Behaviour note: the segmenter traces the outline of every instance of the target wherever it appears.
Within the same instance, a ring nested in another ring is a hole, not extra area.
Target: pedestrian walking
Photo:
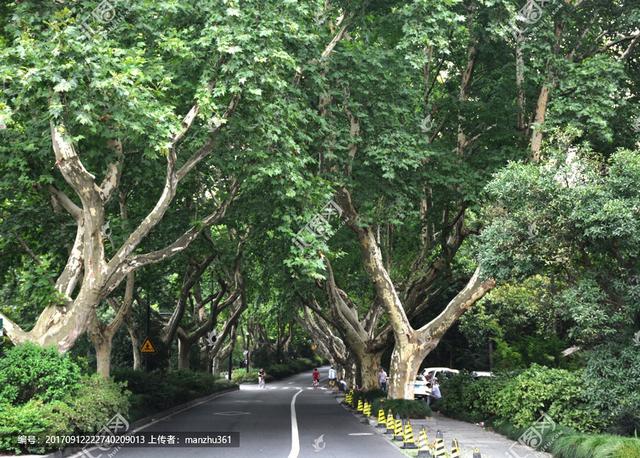
[[[378,380],[379,386],[382,391],[387,392],[387,374],[384,369],[381,366],[378,373]]]
[[[336,385],[337,375],[333,365],[332,365],[329,370],[328,375],[329,387],[333,389]]]

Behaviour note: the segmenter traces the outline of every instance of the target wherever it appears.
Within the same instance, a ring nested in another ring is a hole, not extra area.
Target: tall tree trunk
[[[190,365],[190,358],[191,342],[187,339],[182,338],[178,335],[178,369],[185,370],[189,369]]]
[[[355,386],[356,382],[356,372],[355,365],[353,357],[350,356],[347,361],[344,367],[344,376],[348,386],[351,387]]]
[[[93,341],[94,346],[96,353],[97,373],[101,376],[106,379],[110,376],[111,359],[112,345],[112,338],[109,336],[105,336],[105,338],[101,338]]]
[[[129,334],[131,342],[132,353],[133,365],[133,370],[138,371],[142,369],[142,355],[140,349],[141,342],[135,330],[132,326],[127,325],[127,330]]]
[[[413,393],[415,380],[418,372],[423,361],[431,349],[417,343],[407,341],[395,346],[391,357],[391,361],[388,394],[391,399],[413,399]]]
[[[363,390],[371,390],[379,388],[377,377],[378,372],[381,365],[382,352],[373,353],[369,352],[363,352],[358,357],[361,378],[360,385]]]
[[[520,132],[524,132],[527,128],[526,109],[526,103],[524,83],[524,64],[523,45],[524,39],[521,33],[519,34],[516,43],[515,54],[516,52],[516,86],[517,118],[517,127]]]
[[[543,136],[543,125],[546,117],[547,105],[548,105],[550,88],[546,83],[541,89],[537,100],[536,111],[531,139],[531,154],[533,162],[539,162],[541,158],[541,151]]]
[[[422,361],[439,342],[448,329],[463,313],[495,286],[494,279],[482,279],[479,266],[465,287],[452,299],[438,316],[420,328],[415,330],[411,324],[395,285],[384,265],[380,249],[370,226],[364,227],[360,224],[358,214],[353,205],[349,191],[342,187],[342,202],[348,219],[347,223],[357,234],[361,247],[364,267],[375,288],[376,295],[384,305],[395,337],[394,358],[391,370],[391,379],[394,386],[388,393],[391,398],[413,399],[413,381]]]

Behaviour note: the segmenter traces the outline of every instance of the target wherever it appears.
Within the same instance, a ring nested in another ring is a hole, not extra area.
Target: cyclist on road
[[[320,373],[317,368],[314,368],[312,375],[313,379],[313,384],[314,388],[317,388],[319,386],[320,374]]]
[[[265,388],[265,378],[266,374],[264,369],[262,368],[261,368],[258,373],[259,377],[259,387],[261,388]]]

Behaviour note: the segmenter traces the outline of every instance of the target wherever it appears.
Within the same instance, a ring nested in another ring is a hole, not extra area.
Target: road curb
[[[138,429],[142,429],[148,426],[154,422],[162,419],[182,410],[186,410],[198,404],[202,404],[228,393],[240,390],[237,384],[236,386],[201,397],[156,413],[135,421],[130,424],[130,430],[134,431]],[[32,457],[35,458],[66,458],[82,451],[84,449],[82,448],[67,449],[59,450],[46,455],[22,455],[26,458]]]

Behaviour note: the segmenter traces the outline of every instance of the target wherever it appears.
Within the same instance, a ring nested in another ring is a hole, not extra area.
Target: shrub
[[[80,368],[71,359],[68,355],[61,355],[54,347],[44,348],[32,343],[26,343],[8,350],[4,357],[0,359],[0,403],[4,402],[16,405],[23,404],[33,399],[37,399],[46,402],[57,400],[62,400],[71,392],[77,390],[80,376]]]
[[[252,369],[247,373],[246,369],[235,369],[232,373],[232,381],[235,383],[251,383],[258,384],[258,369]],[[273,378],[270,374],[266,374],[266,381],[272,380]]]
[[[417,400],[391,399],[378,398],[373,401],[372,408],[372,412],[376,415],[379,409],[383,409],[386,414],[390,408],[394,416],[397,414],[402,418],[424,418],[432,415],[431,410],[425,401]]]
[[[45,437],[49,435],[62,435],[69,434],[72,430],[69,420],[70,406],[60,401],[54,401],[45,405],[41,400],[31,400],[25,404],[17,406],[6,404],[0,408],[0,451],[6,451],[14,453],[28,452],[33,453],[43,453],[53,447],[46,445]],[[36,437],[36,443],[23,445],[18,443],[19,435]]]
[[[600,412],[610,432],[622,434],[632,434],[636,431],[640,431],[640,352],[637,347],[629,346],[620,348],[610,344],[599,348],[589,355],[584,375],[584,384],[586,388],[586,396],[590,404],[594,405]]]
[[[504,377],[480,378],[476,379],[466,372],[461,374],[444,380],[441,385],[442,399],[434,404],[434,410],[438,410],[452,417],[467,421],[476,422],[489,419],[494,415],[492,407],[499,391],[506,383],[508,379]]]
[[[213,376],[207,373],[181,370],[167,373],[156,371],[148,373],[127,369],[114,371],[114,378],[121,382],[126,382],[126,386],[132,392],[130,416],[133,421],[196,398],[205,396],[234,386],[234,383]]]
[[[69,402],[71,408],[68,416],[72,428],[78,433],[91,433],[99,431],[118,412],[127,419],[129,411],[129,392],[125,390],[125,384],[106,380],[97,375],[83,377],[81,386],[78,391]]]
[[[272,379],[281,379],[313,368],[318,366],[317,362],[307,358],[298,358],[296,359],[292,359],[286,363],[273,364],[265,369],[267,376],[267,380]],[[257,371],[255,378],[248,382],[257,382]]]
[[[379,389],[372,389],[374,390],[360,391],[353,391],[353,397],[356,402],[360,399],[364,401],[372,402],[373,401],[380,398],[384,398],[387,396],[385,392]]]
[[[493,414],[501,418],[508,419],[516,426],[527,427],[535,422],[539,417],[541,411],[545,412],[557,423],[583,431],[597,430],[602,424],[597,411],[586,403],[586,395],[582,380],[582,375],[579,371],[573,372],[561,369],[548,368],[534,364],[528,369],[507,381],[495,394],[495,401],[489,403]]]

